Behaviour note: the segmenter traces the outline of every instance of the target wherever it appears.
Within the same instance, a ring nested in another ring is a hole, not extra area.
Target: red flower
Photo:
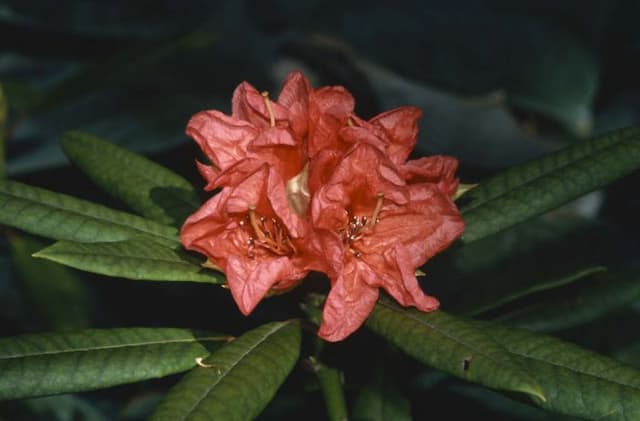
[[[423,311],[432,311],[438,307],[438,300],[423,293],[415,277],[415,270],[431,257],[449,246],[462,232],[464,225],[459,213],[449,196],[443,193],[436,185],[427,183],[407,185],[390,160],[371,144],[363,143],[354,147],[341,161],[330,178],[311,199],[312,226],[325,232],[316,235],[321,236],[327,260],[331,266],[327,271],[333,285],[325,304],[319,335],[329,341],[341,340],[353,332],[366,320],[377,300],[379,288],[383,288],[403,306],[414,306]]]
[[[423,311],[434,311],[440,303],[422,291],[415,276],[416,270],[435,254],[449,246],[462,232],[464,225],[452,198],[458,187],[456,159],[442,156],[407,160],[416,142],[421,111],[414,107],[403,107],[383,113],[367,121],[354,116],[354,99],[344,87],[325,87],[314,90],[300,73],[291,73],[275,103],[244,81],[233,94],[231,116],[212,110],[196,114],[189,122],[187,130],[210,160],[210,165],[198,163],[199,170],[207,181],[206,190],[224,188],[184,223],[180,238],[185,247],[203,253],[211,263],[225,272],[232,295],[243,313],[248,315],[269,291],[283,291],[295,286],[311,270],[323,272],[330,278],[331,288],[324,309],[319,335],[330,341],[341,340],[357,329],[368,318],[382,287],[403,306],[413,306]]]
[[[198,164],[199,171],[208,182],[205,190],[212,190],[217,187],[236,184],[265,162],[274,166],[283,179],[287,180],[300,172],[305,164],[304,142],[307,132],[309,86],[307,80],[299,73],[292,73],[284,84],[277,102],[270,101],[267,92],[260,93],[247,82],[241,83],[234,92],[232,100],[232,115],[228,116],[216,110],[203,111],[193,116],[187,126],[187,134],[194,138],[210,161],[212,165]]]
[[[226,188],[207,202],[194,214],[187,219],[181,230],[181,242],[186,248],[200,252],[225,272],[232,295],[243,314],[248,315],[269,290],[287,289],[293,286],[311,270],[317,268],[313,256],[305,251],[311,246],[305,238],[308,229],[306,223],[289,208],[282,180],[275,169],[265,164],[236,186]]]

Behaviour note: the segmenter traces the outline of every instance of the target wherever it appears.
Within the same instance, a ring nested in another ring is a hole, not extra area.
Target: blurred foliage
[[[94,2],[7,0],[0,7],[0,173],[17,180],[0,187],[0,200],[18,197],[22,201],[2,222],[38,235],[64,240],[41,252],[42,256],[74,266],[80,249],[102,263],[102,272],[119,278],[81,273],[31,255],[50,243],[5,228],[0,243],[0,329],[5,337],[36,331],[142,326],[204,328],[239,335],[268,321],[305,316],[297,301],[311,291],[326,291],[326,280],[313,279],[287,296],[271,297],[248,319],[238,313],[226,290],[203,283],[136,283],[120,279],[161,271],[147,257],[152,250],[182,262],[184,279],[210,281],[215,275],[200,268],[198,259],[174,252],[176,229],[161,224],[177,225],[198,201],[187,185],[204,185],[193,166],[195,148],[183,133],[188,117],[202,109],[230,110],[229,95],[240,80],[249,80],[260,89],[274,90],[290,69],[303,69],[315,85],[343,84],[358,98],[358,112],[367,117],[392,107],[412,103],[425,111],[417,153],[447,153],[459,157],[464,182],[484,181],[501,170],[579,140],[640,122],[640,27],[636,24],[640,3],[633,0],[556,2],[491,0],[360,2],[268,0],[193,2],[188,7],[172,1]],[[638,171],[587,200],[575,202],[519,225],[506,224],[500,232],[450,249],[425,266],[424,289],[439,298],[446,312],[542,330],[640,368],[638,262]],[[494,420],[571,419],[533,406],[521,394],[494,392],[430,370],[366,330],[342,343],[324,346],[302,340],[301,357],[313,355],[326,378],[324,383],[295,366],[259,419],[325,419],[328,413],[322,398],[334,399],[334,415],[344,410],[336,396],[343,396],[352,419],[421,419],[444,410],[451,419],[484,416]],[[176,382],[195,381],[171,378],[91,392],[0,403],[0,418],[46,420],[146,419]],[[126,151],[142,152],[172,171],[149,180],[134,172],[98,170],[139,157]],[[108,155],[92,137],[68,135],[63,146],[71,161],[89,175],[90,181],[71,169],[58,141],[71,129],[108,139],[127,150]],[[527,360],[531,371],[565,382],[579,377]],[[493,344],[495,352],[517,354],[517,345]],[[216,373],[198,367],[188,377],[218,378]],[[110,265],[117,253],[129,255],[129,266]],[[321,298],[306,305],[305,311],[316,315]],[[586,389],[604,380],[582,376]],[[30,217],[16,211],[37,202]],[[606,413],[606,405],[595,395],[592,404]],[[96,191],[110,184],[110,198]],[[289,327],[283,341],[297,341]],[[532,382],[545,389],[547,380],[534,378]],[[95,364],[97,360],[79,358],[77,364]],[[39,365],[27,364],[36,379]],[[202,350],[195,344],[190,352],[199,357]],[[100,208],[75,197],[101,202]],[[109,245],[90,243],[99,240],[118,241]],[[547,343],[565,351],[564,342]],[[556,396],[548,405],[565,405]],[[616,392],[610,384],[602,396]],[[287,366],[276,371],[286,378]],[[144,198],[135,195],[144,184]],[[303,323],[303,332],[314,331]]]

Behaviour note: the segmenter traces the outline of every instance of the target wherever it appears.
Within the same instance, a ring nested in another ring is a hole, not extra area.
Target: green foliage
[[[222,347],[202,362],[205,367],[198,367],[191,371],[170,391],[151,418],[155,421],[165,420],[172,421],[191,419],[249,420],[255,418],[273,397],[296,363],[300,350],[300,327],[296,321],[270,323],[252,330]]]
[[[385,371],[380,369],[373,381],[367,384],[363,387],[354,403],[353,414],[353,419],[357,421],[383,421],[387,420],[402,421],[408,421],[412,420],[411,413],[411,403],[402,393],[393,377],[393,374],[384,376]],[[386,372],[392,371],[387,367]]]
[[[207,269],[203,269],[196,259],[181,250],[177,250],[167,247],[152,240],[147,237],[138,237],[120,241],[97,243],[84,243],[68,241],[60,241],[38,252],[33,256],[46,259],[82,270],[105,275],[140,280],[165,281],[184,281],[218,283],[225,281],[222,275]]]
[[[541,54],[531,57],[528,65],[523,67],[523,71],[510,82],[508,90],[508,101],[520,108],[539,113],[555,120],[568,130],[578,135],[588,135],[592,127],[592,104],[596,95],[599,82],[599,65],[593,50],[585,43],[579,41],[575,34],[564,31],[559,33]]]
[[[597,274],[582,282],[575,291],[568,291],[564,288],[541,297],[531,304],[519,307],[512,311],[500,316],[498,320],[533,330],[550,332],[565,329],[589,322],[610,312],[626,307],[640,298],[640,273],[636,270],[628,270]]]
[[[5,177],[6,169],[5,150],[6,152],[6,132],[7,114],[8,110],[6,98],[4,93],[4,89],[2,84],[0,84],[0,179],[3,179]]]
[[[194,212],[199,207],[199,200],[192,185],[186,180],[168,169],[153,162],[144,157],[88,134],[77,132],[69,132],[63,137],[62,146],[66,155],[102,189],[121,200],[134,210],[150,219],[167,224],[180,225],[188,215]]]
[[[177,229],[140,217],[112,209],[70,196],[53,192],[12,181],[1,181],[0,186],[0,224],[16,227],[30,233],[53,239],[86,242],[121,241],[135,236],[146,235],[161,243],[174,246],[178,246]]]
[[[507,170],[484,182],[463,196],[468,202],[460,207],[467,226],[461,240],[465,243],[470,243],[553,209],[584,194],[602,187],[640,167],[640,128],[626,128],[566,148],[542,158]]]
[[[81,329],[89,327],[89,308],[87,292],[85,285],[70,269],[55,263],[41,260],[37,261],[32,258],[32,254],[44,246],[42,242],[26,236],[10,235],[9,239],[13,266],[22,281],[23,291],[27,299],[46,326],[53,330],[60,330]]]
[[[478,329],[468,321],[448,314],[442,311],[437,311],[426,314],[411,310],[404,310],[385,299],[381,299],[367,322],[367,326],[425,364],[455,376],[496,389],[525,393],[538,400],[547,399],[542,389],[534,377],[526,369],[522,362],[512,356],[494,341],[490,331]]]
[[[312,370],[316,373],[317,378],[324,397],[329,421],[343,421],[348,419],[347,408],[344,395],[341,374],[339,370],[325,365],[319,362],[311,356],[308,360]]]
[[[398,346],[410,355],[425,363],[455,376],[496,389],[527,394],[533,402],[547,409],[564,414],[592,419],[604,418],[625,420],[640,418],[640,371],[625,366],[615,361],[554,338],[487,322],[463,320],[439,311],[426,314],[410,309],[403,309],[383,299],[376,307],[367,324],[373,330]]]
[[[165,376],[187,370],[195,366],[195,359],[209,355],[209,349],[225,341],[226,337],[197,335],[190,330],[162,328],[118,328],[114,329],[94,329],[65,333],[28,334],[0,339],[0,399],[13,399],[89,390]]]

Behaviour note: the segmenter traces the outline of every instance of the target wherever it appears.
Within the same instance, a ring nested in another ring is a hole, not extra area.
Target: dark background
[[[415,104],[425,111],[416,156],[437,153],[454,155],[460,159],[462,182],[475,182],[494,173],[576,141],[640,122],[640,2],[633,0],[543,1],[539,0],[355,1],[286,0],[53,2],[20,0],[0,2],[0,79],[9,107],[7,146],[7,177],[119,207],[70,166],[57,144],[62,132],[78,128],[148,155],[202,186],[193,164],[196,148],[183,132],[189,116],[203,109],[229,110],[232,90],[242,79],[275,95],[289,70],[302,69],[314,86],[337,84],[346,86],[356,97],[358,113],[367,118],[392,107]],[[132,326],[181,326],[240,332],[262,320],[293,317],[300,313],[295,299],[278,297],[267,301],[248,320],[239,315],[225,290],[189,285],[153,285],[82,274],[86,324],[95,327]],[[13,419],[61,419],[60,411],[78,419],[139,419],[177,377],[32,404],[25,402],[0,405],[0,413]],[[604,230],[631,262],[637,249],[640,175],[634,174],[570,207],[576,215],[606,225]],[[46,312],[39,311],[37,294],[21,284],[9,241],[0,241],[0,331],[3,336],[55,328]],[[403,389],[410,395],[416,420],[439,408],[454,416],[489,414],[494,419],[512,419],[494,412],[469,395],[439,389],[428,397],[419,381],[430,382],[428,372]],[[360,384],[371,379],[371,367],[382,365],[387,346],[364,331],[334,349],[336,365],[351,364],[346,393],[356,395]],[[324,418],[320,392],[306,381],[302,367],[285,386],[285,398],[271,405],[264,416],[276,419],[282,414],[304,414],[308,418]],[[396,356],[398,363],[385,381],[399,381],[421,369],[411,359]],[[597,337],[583,345],[602,350],[610,340]],[[381,348],[380,355],[360,355],[372,342]],[[567,332],[568,338],[580,338],[580,333]]]

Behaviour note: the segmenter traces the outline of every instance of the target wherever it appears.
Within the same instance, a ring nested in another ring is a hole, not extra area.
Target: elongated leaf
[[[498,318],[498,320],[503,321],[532,330],[551,332],[576,326],[593,320],[605,314],[629,305],[640,297],[640,273],[636,270],[598,274],[593,276],[570,289],[563,288],[557,292],[553,291],[529,306],[521,306],[517,309]]]
[[[5,152],[6,148],[6,132],[7,112],[8,106],[7,108],[6,98],[4,92],[3,86],[4,85],[0,84],[0,179],[4,179],[6,172],[6,156]]]
[[[89,390],[165,376],[187,370],[195,366],[195,359],[209,355],[209,348],[225,342],[228,338],[221,336],[197,336],[191,330],[166,328],[119,328],[102,330],[94,329],[68,333],[54,333],[30,334],[0,339],[0,399],[12,399]]]
[[[100,187],[125,203],[137,212],[149,218],[162,223],[180,225],[187,216],[198,208],[199,200],[191,184],[185,179],[166,168],[153,162],[142,156],[88,134],[79,132],[69,132],[62,138],[62,147],[69,159],[81,169]]]
[[[535,402],[546,409],[565,414],[589,419],[626,420],[640,419],[640,371],[624,365],[616,361],[554,338],[518,329],[513,329],[494,324],[482,323],[480,328],[491,330],[493,338],[510,353],[516,356],[527,365],[529,371],[543,388],[547,400]]]
[[[157,243],[145,237],[139,237],[121,241],[98,243],[83,243],[67,241],[60,241],[38,252],[33,256],[46,259],[82,270],[110,276],[141,280],[166,281],[185,281],[219,283],[224,281],[223,276],[208,269],[204,269],[194,258],[179,250],[172,249]]]
[[[365,385],[360,392],[354,404],[353,415],[353,419],[357,421],[383,421],[387,420],[402,421],[408,421],[412,420],[411,413],[411,405],[409,399],[403,395],[395,380],[389,374],[386,378],[379,375],[374,381]]]
[[[527,393],[535,403],[543,408],[568,415],[593,419],[631,420],[640,418],[640,371],[625,366],[613,360],[551,337],[487,322],[463,321],[440,311],[426,314],[410,309],[403,309],[383,299],[376,307],[368,322],[368,326],[397,345],[407,353],[424,362],[456,376],[498,389]],[[513,363],[528,376],[523,380],[512,368]],[[504,361],[514,362],[507,365]]]
[[[594,266],[585,268],[565,275],[560,277],[548,279],[543,279],[536,283],[531,283],[528,285],[515,285],[521,289],[514,288],[507,291],[503,291],[503,295],[492,298],[486,295],[479,297],[470,304],[466,314],[472,315],[476,315],[512,302],[537,292],[548,290],[567,285],[577,281],[583,280],[594,274],[606,271],[606,268],[601,266]]]
[[[177,246],[178,242],[176,229],[133,215],[69,196],[11,181],[1,181],[0,186],[0,224],[12,226],[33,234],[54,239],[87,242],[117,241],[141,235],[147,235],[162,243]]]
[[[344,421],[348,419],[348,416],[341,377],[341,373],[337,369],[324,365],[311,356],[308,361],[312,369],[316,374],[323,394],[327,410],[328,418],[331,421]]]
[[[479,185],[463,197],[471,201],[461,209],[466,223],[466,230],[462,237],[463,242],[470,243],[555,208],[586,193],[602,187],[640,167],[640,128],[626,128],[574,145],[524,165],[512,168]]]
[[[454,384],[448,389],[453,392],[475,401],[481,405],[491,409],[504,417],[499,419],[506,419],[540,421],[567,421],[578,420],[577,418],[569,417],[549,411],[514,400],[500,393],[488,389],[470,385]]]
[[[42,260],[37,261],[32,258],[32,254],[45,245],[40,241],[26,236],[10,235],[9,240],[11,248],[11,255],[14,269],[22,282],[22,289],[29,304],[31,304],[48,330],[60,330],[83,329],[89,327],[89,309],[88,296],[85,284],[70,269],[55,263]]]
[[[268,323],[248,332],[221,348],[204,361],[205,367],[198,367],[186,375],[169,393],[151,418],[156,421],[161,420],[171,421],[204,419],[227,420],[253,420],[272,398],[295,364],[300,350],[300,329],[295,321]]]
[[[619,231],[604,224],[592,223],[578,218],[571,213],[560,215],[545,215],[470,244],[451,249],[439,260],[432,262],[425,268],[430,278],[439,282],[429,282],[429,290],[439,298],[449,311],[456,314],[475,315],[497,307],[530,294],[575,282],[608,266],[615,267],[627,251],[624,245],[626,241]]]
[[[464,379],[498,389],[525,393],[540,401],[547,398],[537,382],[520,362],[494,341],[489,332],[478,329],[470,322],[454,317],[442,311],[437,311],[425,314],[412,310],[404,310],[384,297],[379,301],[367,322],[367,326],[422,362],[435,368]]]

